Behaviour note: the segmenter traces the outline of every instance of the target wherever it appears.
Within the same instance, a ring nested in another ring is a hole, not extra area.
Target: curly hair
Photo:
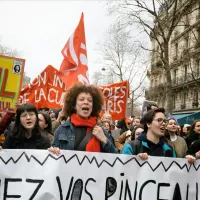
[[[98,87],[91,85],[85,85],[81,83],[75,83],[66,93],[64,99],[64,108],[65,116],[70,117],[75,111],[76,102],[77,98],[80,93],[88,93],[92,96],[93,102],[93,106],[91,116],[98,117],[102,109],[102,107],[104,103],[104,99],[103,95],[101,91]]]

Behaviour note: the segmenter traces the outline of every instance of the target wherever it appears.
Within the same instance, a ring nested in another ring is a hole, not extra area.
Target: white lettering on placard
[[[57,75],[55,78],[55,84],[52,86],[63,88],[64,83],[63,82]]]
[[[30,93],[24,93],[22,97],[22,95],[20,95],[20,98],[19,98],[22,104],[24,104],[30,101],[29,100],[29,99],[26,97],[30,95]]]
[[[55,102],[55,99],[50,99],[50,97],[52,93],[51,91],[55,92],[56,94],[56,90],[54,88],[50,88],[49,90],[48,97],[48,101],[51,103]]]
[[[46,73],[45,71],[43,76],[42,78],[42,74],[39,74],[35,81],[34,81],[28,85],[30,89],[31,87],[36,85],[41,86],[41,84],[45,85],[46,83]]]
[[[35,98],[35,102],[41,102],[39,101],[49,100],[47,101],[51,103],[56,102],[54,103],[62,105],[63,104],[63,100],[65,93],[66,92],[60,92],[60,91],[53,88],[50,88],[48,92],[49,93],[45,95],[44,90],[43,88],[39,88],[37,91],[36,89],[34,93]],[[24,93],[28,95],[30,94],[28,93]],[[23,97],[25,98],[27,96]],[[24,100],[26,99],[22,99]],[[27,100],[28,102],[28,99]]]
[[[43,88],[39,88],[39,93],[36,89],[35,92],[35,102],[40,102],[43,96],[43,100],[46,100],[46,96],[44,91]],[[38,93],[38,97],[37,95]]]
[[[62,92],[62,93],[60,101],[60,105],[64,105],[64,97],[66,93],[67,92]]]
[[[118,114],[122,112],[122,105],[120,105],[125,103],[125,102],[121,100],[117,102],[117,107],[120,109],[115,111],[118,113]]]
[[[102,109],[103,110],[110,113],[115,113],[119,114],[123,112],[122,107],[122,105],[126,103],[122,100],[118,100],[124,98],[126,94],[126,86],[121,86],[123,87],[106,88],[104,88],[100,87],[101,91],[102,90],[104,97],[108,99],[106,103],[106,100]]]
[[[120,114],[123,110],[122,111],[122,106],[124,103],[124,101],[120,100],[116,101],[110,100],[108,98],[107,103],[105,100],[104,103],[104,107],[103,105],[102,110],[103,110],[107,112],[112,113],[112,112]],[[112,110],[112,105],[114,108],[114,110]]]
[[[120,89],[120,91],[124,94],[120,96],[120,98],[124,98],[126,94],[126,86],[122,86]]]

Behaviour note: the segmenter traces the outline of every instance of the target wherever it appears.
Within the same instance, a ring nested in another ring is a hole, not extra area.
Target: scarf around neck
[[[71,121],[73,125],[78,127],[81,126],[85,127],[87,128],[86,133],[87,135],[94,127],[95,125],[96,127],[97,122],[97,118],[95,117],[90,116],[88,119],[81,118],[81,117],[74,113],[74,114],[71,115]],[[100,152],[100,143],[98,139],[94,136],[92,136],[92,137],[88,143],[87,143],[86,147],[86,151],[89,152]]]

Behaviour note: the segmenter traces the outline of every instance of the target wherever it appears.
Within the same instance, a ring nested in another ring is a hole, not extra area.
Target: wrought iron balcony
[[[172,80],[172,86],[174,87],[185,84],[189,83],[193,81],[200,81],[200,74],[194,74],[196,73],[190,74],[192,73],[185,75],[184,75]]]

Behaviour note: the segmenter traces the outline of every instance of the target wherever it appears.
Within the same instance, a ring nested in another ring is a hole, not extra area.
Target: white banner
[[[61,156],[58,157],[51,154],[47,151],[37,150],[0,150],[0,200],[11,200],[15,199],[30,200],[73,200],[77,199],[86,200],[198,200],[200,196],[200,191],[199,187],[200,179],[199,167],[200,162],[196,160],[195,165],[189,165],[185,159],[175,159],[167,158],[149,157],[148,161],[141,161],[138,157],[114,154],[92,153],[69,151],[61,151]],[[74,198],[75,192],[80,197]],[[74,188],[79,185],[77,189]]]

